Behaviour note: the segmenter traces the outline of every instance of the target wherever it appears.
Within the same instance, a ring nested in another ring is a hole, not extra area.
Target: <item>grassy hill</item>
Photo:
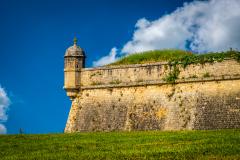
[[[221,61],[225,58],[232,58],[237,60],[240,61],[240,52],[232,50],[224,52],[216,53],[218,52],[214,53],[198,54],[186,51],[180,50],[166,49],[168,50],[160,50],[148,51],[140,53],[131,54],[125,57],[124,57],[117,61],[108,65],[118,65],[137,64],[150,63],[166,61],[187,64],[185,65],[196,63],[201,63],[217,61]]]
[[[18,159],[82,159],[131,159],[240,159],[240,130],[217,130],[215,131],[174,131],[170,132],[152,131],[130,132],[111,132],[105,133],[101,132],[89,133],[59,134],[27,135],[0,135],[0,159],[3,160],[9,159],[13,160]]]

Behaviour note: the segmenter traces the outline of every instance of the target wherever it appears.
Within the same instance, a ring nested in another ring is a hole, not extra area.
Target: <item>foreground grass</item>
[[[104,132],[88,133],[60,134],[30,135],[6,135],[0,136],[0,159],[4,160],[7,159],[240,159],[240,130],[220,130],[216,131],[183,131],[169,132],[153,131],[131,132],[116,132],[102,133]]]
[[[232,50],[224,52],[209,53],[203,54],[198,54],[182,50],[178,50],[168,49],[166,50],[155,50],[132,54],[125,57],[123,57],[119,60],[113,63],[109,64],[109,66],[114,65],[118,65],[137,64],[150,63],[168,61],[166,62],[182,63],[186,68],[186,65],[200,63],[212,62],[217,61],[221,61],[226,58],[230,58],[235,59],[240,62],[240,52]]]

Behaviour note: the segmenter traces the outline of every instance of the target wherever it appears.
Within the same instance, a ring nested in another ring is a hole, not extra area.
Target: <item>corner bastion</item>
[[[178,78],[173,82],[168,82],[166,78],[174,69],[168,62],[114,66],[107,66],[95,68],[84,68],[85,54],[83,50],[77,45],[75,40],[74,45],[67,50],[65,56],[65,64],[64,68],[65,78],[64,87],[72,102],[71,108],[65,129],[66,133],[72,132],[95,131],[113,131],[152,130],[196,130],[217,129],[240,128],[240,63],[233,59],[225,59],[221,62],[216,62],[201,64],[191,64],[184,68],[180,65],[177,66],[179,71]]]

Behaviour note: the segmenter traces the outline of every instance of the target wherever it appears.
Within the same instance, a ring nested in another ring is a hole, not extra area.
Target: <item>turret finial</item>
[[[74,45],[77,45],[77,38],[75,36],[73,41],[74,43]]]

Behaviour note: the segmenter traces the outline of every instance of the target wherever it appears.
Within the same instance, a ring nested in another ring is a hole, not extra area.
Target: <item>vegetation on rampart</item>
[[[238,51],[230,50],[225,52],[213,53],[214,52],[203,54],[198,54],[186,51],[180,50],[173,50],[169,49],[167,50],[160,50],[148,51],[140,53],[132,54],[122,58],[119,60],[113,63],[109,64],[109,66],[116,65],[138,64],[150,63],[167,61],[171,63],[182,64],[184,68],[185,67],[190,64],[194,64],[201,63],[199,64],[210,63],[216,61],[221,61],[227,58],[230,58],[235,59],[240,62],[240,52]]]
[[[231,50],[230,51],[218,53],[197,54],[195,54],[187,55],[175,58],[172,58],[168,63],[171,69],[169,73],[164,79],[166,82],[171,83],[176,83],[174,82],[178,79],[178,75],[180,74],[179,66],[185,68],[189,65],[194,64],[202,64],[202,65],[206,63],[220,62],[224,60],[225,59],[234,59],[240,62],[240,52]],[[207,72],[203,77],[205,78],[210,77],[210,76]]]
[[[231,49],[228,51],[224,52],[214,53],[198,54],[181,50],[172,50],[168,49],[170,50],[160,50],[150,51],[139,53],[134,54],[124,57],[118,61],[114,63],[110,64],[110,66],[112,65],[116,65],[137,64],[149,63],[160,62],[168,62],[168,64],[170,68],[169,74],[164,78],[162,79],[169,83],[173,83],[177,80],[180,73],[180,69],[179,68],[180,66],[184,68],[185,68],[189,65],[194,64],[203,64],[207,63],[220,62],[224,60],[225,59],[234,59],[240,62],[240,53],[239,51],[235,51]]]
[[[115,65],[119,65],[136,64],[152,63],[156,62],[169,61],[173,59],[174,58],[172,57],[179,58],[183,56],[192,55],[192,53],[191,52],[187,52],[182,50],[172,50],[168,49],[170,50],[158,50],[142,52],[128,55],[129,56],[124,57],[117,61],[113,63],[109,64],[110,66]]]
[[[126,132],[99,132],[85,133],[63,134],[28,135],[21,134],[17,135],[0,135],[0,159],[5,160],[9,159],[13,160],[21,159],[28,160],[39,159],[37,160],[54,159],[60,160],[63,159],[75,159],[79,160],[94,159],[143,159],[240,159],[240,130],[218,130],[214,131],[174,131],[170,132],[156,131]]]

